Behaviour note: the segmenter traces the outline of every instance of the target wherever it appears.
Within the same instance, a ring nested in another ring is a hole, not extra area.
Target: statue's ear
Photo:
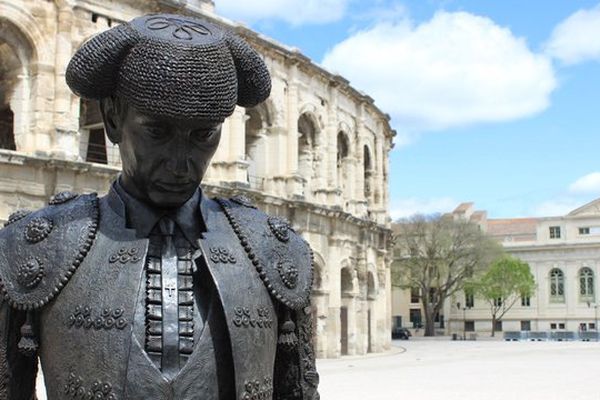
[[[121,126],[122,114],[121,103],[117,97],[113,96],[100,100],[100,108],[105,128],[106,134],[112,143],[117,144],[121,142]]]
[[[227,35],[227,42],[234,61],[237,72],[238,88],[238,96],[237,105],[244,107],[253,107],[264,101],[269,97],[271,89],[271,78],[265,63],[261,57],[253,48],[240,38],[234,35]]]
[[[67,68],[65,76],[68,85],[74,93],[83,98],[99,100],[113,95],[118,83],[121,64],[129,51],[139,41],[139,34],[127,24],[122,24],[116,27],[96,35],[82,45],[73,56]]]

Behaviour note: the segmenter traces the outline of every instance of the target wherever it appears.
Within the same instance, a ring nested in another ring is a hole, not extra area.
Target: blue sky
[[[392,217],[399,217],[418,212],[425,213],[449,211],[461,202],[474,201],[478,209],[487,210],[490,218],[561,215],[600,196],[600,2],[580,0],[424,0],[263,0],[241,3],[236,0],[216,0],[217,12],[226,17],[239,21],[287,45],[296,47],[317,62],[349,79],[354,86],[370,94],[382,110],[392,115],[392,123],[398,134],[396,147],[390,154],[390,184]]]

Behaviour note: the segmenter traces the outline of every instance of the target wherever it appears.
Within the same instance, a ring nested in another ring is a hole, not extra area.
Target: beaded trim
[[[289,308],[295,309],[304,304],[299,304],[290,300],[282,295],[282,294],[278,289],[274,287],[266,273],[265,268],[250,245],[250,244],[244,233],[241,231],[239,223],[233,215],[230,210],[226,200],[222,198],[214,198],[221,207],[233,230],[238,238],[248,257],[256,269],[261,279],[269,291],[277,300],[281,302]],[[302,237],[303,242],[306,243],[309,250],[310,258],[311,279],[312,279],[314,268],[314,260],[313,251]],[[312,285],[307,289],[310,291]]]
[[[99,200],[95,195],[92,201],[92,206],[93,210],[91,219],[93,220],[89,223],[89,229],[86,239],[81,241],[79,251],[74,260],[66,271],[63,276],[59,278],[51,292],[42,299],[38,301],[31,301],[23,303],[16,302],[8,295],[8,291],[3,283],[0,283],[0,290],[4,299],[8,302],[10,306],[19,310],[34,310],[43,307],[56,297],[68,282],[79,266],[83,261],[91,248],[97,234],[99,219]]]
[[[18,221],[28,216],[33,211],[26,209],[20,209],[11,214],[10,215],[7,222],[5,223],[5,227]]]

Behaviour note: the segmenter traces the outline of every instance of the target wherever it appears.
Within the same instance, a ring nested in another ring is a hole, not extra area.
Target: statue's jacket
[[[194,265],[194,282],[200,281],[213,292],[207,319],[198,335],[189,359],[174,378],[166,379],[152,363],[134,334],[136,323],[136,303],[144,276],[149,239],[137,237],[108,203],[108,196],[80,195],[65,192],[54,196],[47,207],[35,212],[22,211],[13,214],[0,234],[0,273],[2,296],[0,311],[0,400],[34,399],[38,357],[41,362],[49,400],[78,399],[138,400],[145,399],[215,400],[318,399],[318,378],[314,361],[310,299],[312,280],[312,253],[306,242],[282,219],[264,214],[243,197],[211,200],[203,196],[199,204],[206,228],[191,259]]]

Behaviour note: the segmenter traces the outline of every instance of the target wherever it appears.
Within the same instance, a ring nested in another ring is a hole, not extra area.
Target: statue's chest
[[[159,379],[165,375],[157,375],[159,354],[153,359],[148,350],[148,316],[164,322],[164,316],[156,306],[153,311],[148,308],[152,286],[164,299],[176,292],[173,287],[151,282],[153,273],[147,266],[161,255],[148,239],[138,239],[129,231],[115,232],[115,222],[108,218],[101,218],[98,235],[88,255],[58,297],[44,309],[40,316],[40,354],[49,400],[89,397],[97,392],[109,399],[122,399],[135,392],[144,393],[140,388],[132,389],[129,377],[135,376],[161,392],[171,386]],[[276,312],[269,294],[244,250],[231,231],[220,229],[209,229],[200,245],[201,250],[191,256],[191,264],[185,259],[185,268],[178,268],[178,277],[193,275],[191,297],[182,291],[176,297],[177,311],[193,310],[192,320],[178,317],[178,341],[185,326],[193,326],[192,346],[179,354],[190,358],[173,379],[188,379],[201,385],[198,375],[202,369],[193,367],[198,362],[205,365],[209,360],[197,357],[198,344],[215,342],[198,333],[204,331],[215,337],[228,338],[227,342],[200,353],[216,355],[213,369],[227,370],[227,385],[236,391],[235,397],[243,396],[248,382],[270,382],[272,378],[278,324]],[[139,363],[136,374],[132,374],[132,354],[137,355],[134,364]],[[213,299],[209,309],[202,310],[203,299]],[[226,227],[226,221],[217,221],[216,227]],[[149,372],[145,379],[137,375],[144,370]],[[205,323],[208,313],[216,317]],[[187,283],[177,289],[189,288]],[[171,398],[172,394],[158,397]]]
[[[110,235],[110,230],[103,230],[101,221],[99,233],[91,250],[77,271],[59,295],[40,315],[40,355],[48,392],[49,399],[84,398],[76,396],[93,394],[101,388],[107,399],[118,399],[122,388],[128,360],[136,306],[149,240],[123,237],[118,240]]]

